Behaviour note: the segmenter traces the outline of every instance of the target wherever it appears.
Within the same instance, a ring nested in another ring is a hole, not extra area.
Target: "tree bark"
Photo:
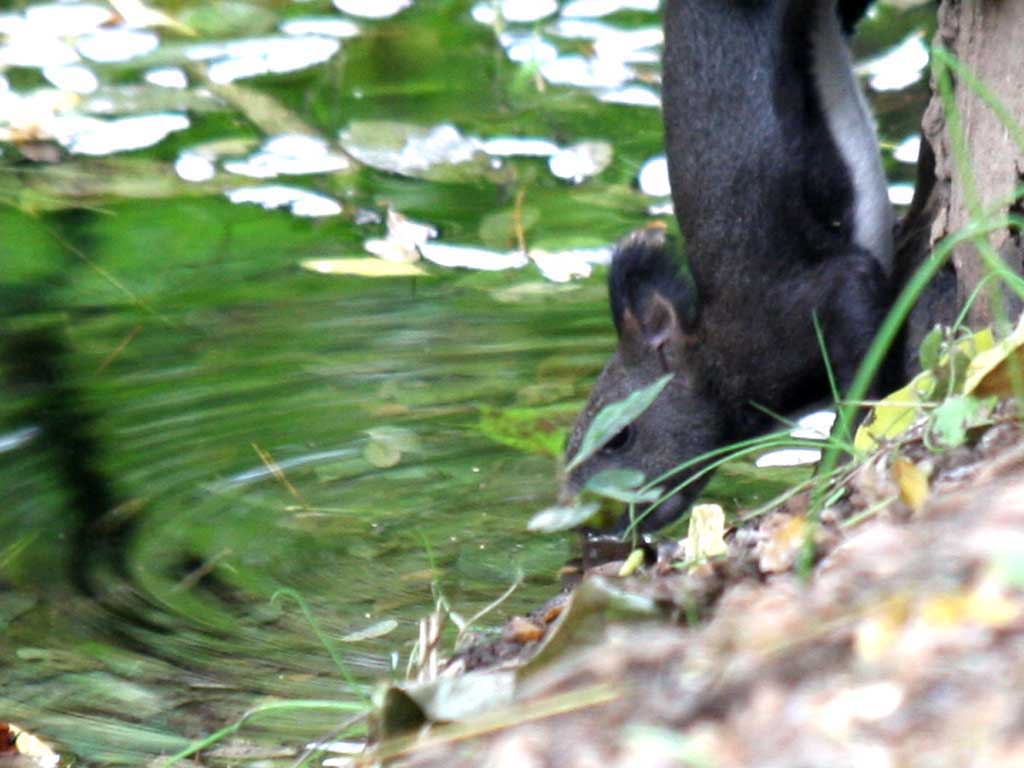
[[[932,216],[927,251],[943,238],[960,230],[972,218],[972,211],[1022,212],[1021,202],[1012,200],[1013,191],[1024,182],[1024,150],[971,85],[953,75],[955,104],[964,136],[964,157],[958,159],[955,138],[950,130],[956,123],[946,113],[934,81],[932,98],[922,123],[923,141],[934,155],[934,184],[927,197],[915,201]],[[999,99],[1018,125],[1024,125],[1024,3],[1019,0],[941,0],[936,41],[954,54],[972,75]],[[992,279],[971,306],[967,323],[974,328],[1014,319],[1021,311],[1020,298]],[[956,248],[951,258],[956,277],[956,306],[963,306],[988,271],[974,244],[964,243]],[[1006,228],[991,233],[988,243],[1017,274],[1021,273],[1024,246],[1020,230]]]

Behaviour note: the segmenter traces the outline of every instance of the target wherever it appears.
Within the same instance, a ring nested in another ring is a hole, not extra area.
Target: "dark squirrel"
[[[846,37],[869,3],[862,0],[669,0],[666,6],[662,104],[674,210],[685,242],[688,272],[663,230],[649,229],[628,236],[616,248],[609,275],[610,303],[619,341],[570,437],[566,455],[571,461],[591,421],[602,408],[672,372],[674,377],[647,411],[564,478],[563,497],[575,496],[592,476],[609,468],[635,468],[652,481],[684,462],[735,441],[762,433],[776,424],[765,412],[790,413],[830,397],[830,387],[815,324],[817,320],[840,390],[848,386],[883,317],[890,298],[893,217],[873,123],[852,72]],[[641,529],[657,529],[683,514],[706,482],[706,477],[646,512]],[[700,466],[677,473],[662,486],[673,489]]]

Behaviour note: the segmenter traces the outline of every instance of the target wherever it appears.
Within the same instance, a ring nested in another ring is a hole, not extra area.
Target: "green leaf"
[[[957,396],[948,397],[932,413],[932,426],[940,441],[946,447],[957,447],[965,443],[967,436],[967,430],[976,424],[987,415],[990,404],[989,400],[980,400],[971,396]]]
[[[919,350],[919,359],[922,370],[926,371],[934,369],[938,366],[939,361],[944,339],[944,335],[943,328],[939,325],[935,325],[922,340]]]
[[[634,392],[622,400],[607,405],[599,412],[590,425],[575,456],[566,468],[567,473],[591,457],[616,435],[644,412],[655,400],[674,375],[666,374],[650,385]]]
[[[657,500],[662,492],[660,488],[640,490],[645,478],[644,474],[640,470],[619,468],[606,470],[595,475],[588,480],[584,489],[600,496],[627,503],[649,503]]]
[[[600,509],[600,505],[592,502],[569,506],[558,506],[546,508],[532,517],[528,523],[528,530],[537,532],[552,533],[575,528],[594,516]]]

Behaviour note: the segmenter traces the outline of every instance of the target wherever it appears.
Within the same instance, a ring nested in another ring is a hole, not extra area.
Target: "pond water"
[[[657,105],[660,41],[657,2],[357,2],[220,0],[147,7],[133,3],[20,3],[0,17],[0,588],[0,718],[31,729],[80,765],[135,764],[179,749],[267,699],[357,699],[293,600],[270,600],[280,588],[299,593],[360,684],[404,673],[418,625],[440,594],[464,618],[475,614],[518,580],[521,586],[479,627],[483,631],[553,595],[571,537],[527,535],[525,522],[554,498],[560,441],[613,343],[601,268],[618,236],[668,213]],[[881,9],[864,24],[857,46],[883,133],[894,201],[905,202],[912,171],[915,124],[925,97],[920,54],[929,12]],[[736,465],[707,490],[724,503],[754,504],[777,489],[779,476]],[[301,713],[271,719],[275,741],[262,738],[259,722],[245,731],[255,744],[299,744],[329,732],[338,715]],[[344,635],[374,626],[382,635],[343,642]]]

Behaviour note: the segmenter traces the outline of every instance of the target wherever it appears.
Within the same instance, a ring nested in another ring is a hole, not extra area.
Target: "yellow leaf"
[[[303,260],[300,264],[302,268],[322,274],[359,276],[364,277],[386,277],[419,276],[428,274],[423,269],[413,264],[388,261],[382,259],[369,257],[357,258],[331,258]]]
[[[1018,621],[1021,615],[1021,605],[1005,595],[993,593],[981,589],[973,591],[968,600],[968,616],[970,620],[979,625],[991,628],[1001,628],[1011,625]]]
[[[920,512],[929,497],[929,483],[927,475],[916,465],[910,461],[902,458],[898,458],[893,462],[892,469],[893,476],[898,486],[901,500],[915,513]]]
[[[725,554],[729,550],[724,540],[725,526],[725,515],[721,506],[716,504],[701,504],[693,507],[690,515],[688,533],[685,544],[686,560],[692,562],[701,562],[713,557]]]
[[[620,568],[617,575],[623,578],[634,574],[644,561],[644,551],[638,547],[632,551]]]
[[[966,621],[968,614],[968,601],[965,595],[957,593],[950,593],[930,596],[922,601],[919,611],[921,620],[927,625],[933,628],[953,627]]]
[[[934,387],[934,375],[929,371],[924,371],[916,376],[910,383],[890,394],[874,407],[855,434],[854,445],[857,450],[866,453],[878,447],[883,441],[897,437],[907,430],[916,420],[924,398],[921,393],[931,393]],[[974,361],[980,358],[995,345],[990,329],[984,329],[957,343],[957,349],[964,353],[974,355],[969,371],[975,368]],[[969,373],[964,393],[971,393]]]
[[[1008,397],[1015,394],[1014,381],[1019,387],[1024,384],[1024,315],[1022,315],[1014,331],[1009,336],[995,344],[992,348],[978,354],[971,361],[967,371],[964,389],[965,393],[981,397],[993,396]]]
[[[855,631],[854,644],[857,655],[862,661],[873,662],[878,660],[898,641],[909,615],[909,604],[907,598],[902,596],[896,596],[889,599],[874,610],[860,622]]]

